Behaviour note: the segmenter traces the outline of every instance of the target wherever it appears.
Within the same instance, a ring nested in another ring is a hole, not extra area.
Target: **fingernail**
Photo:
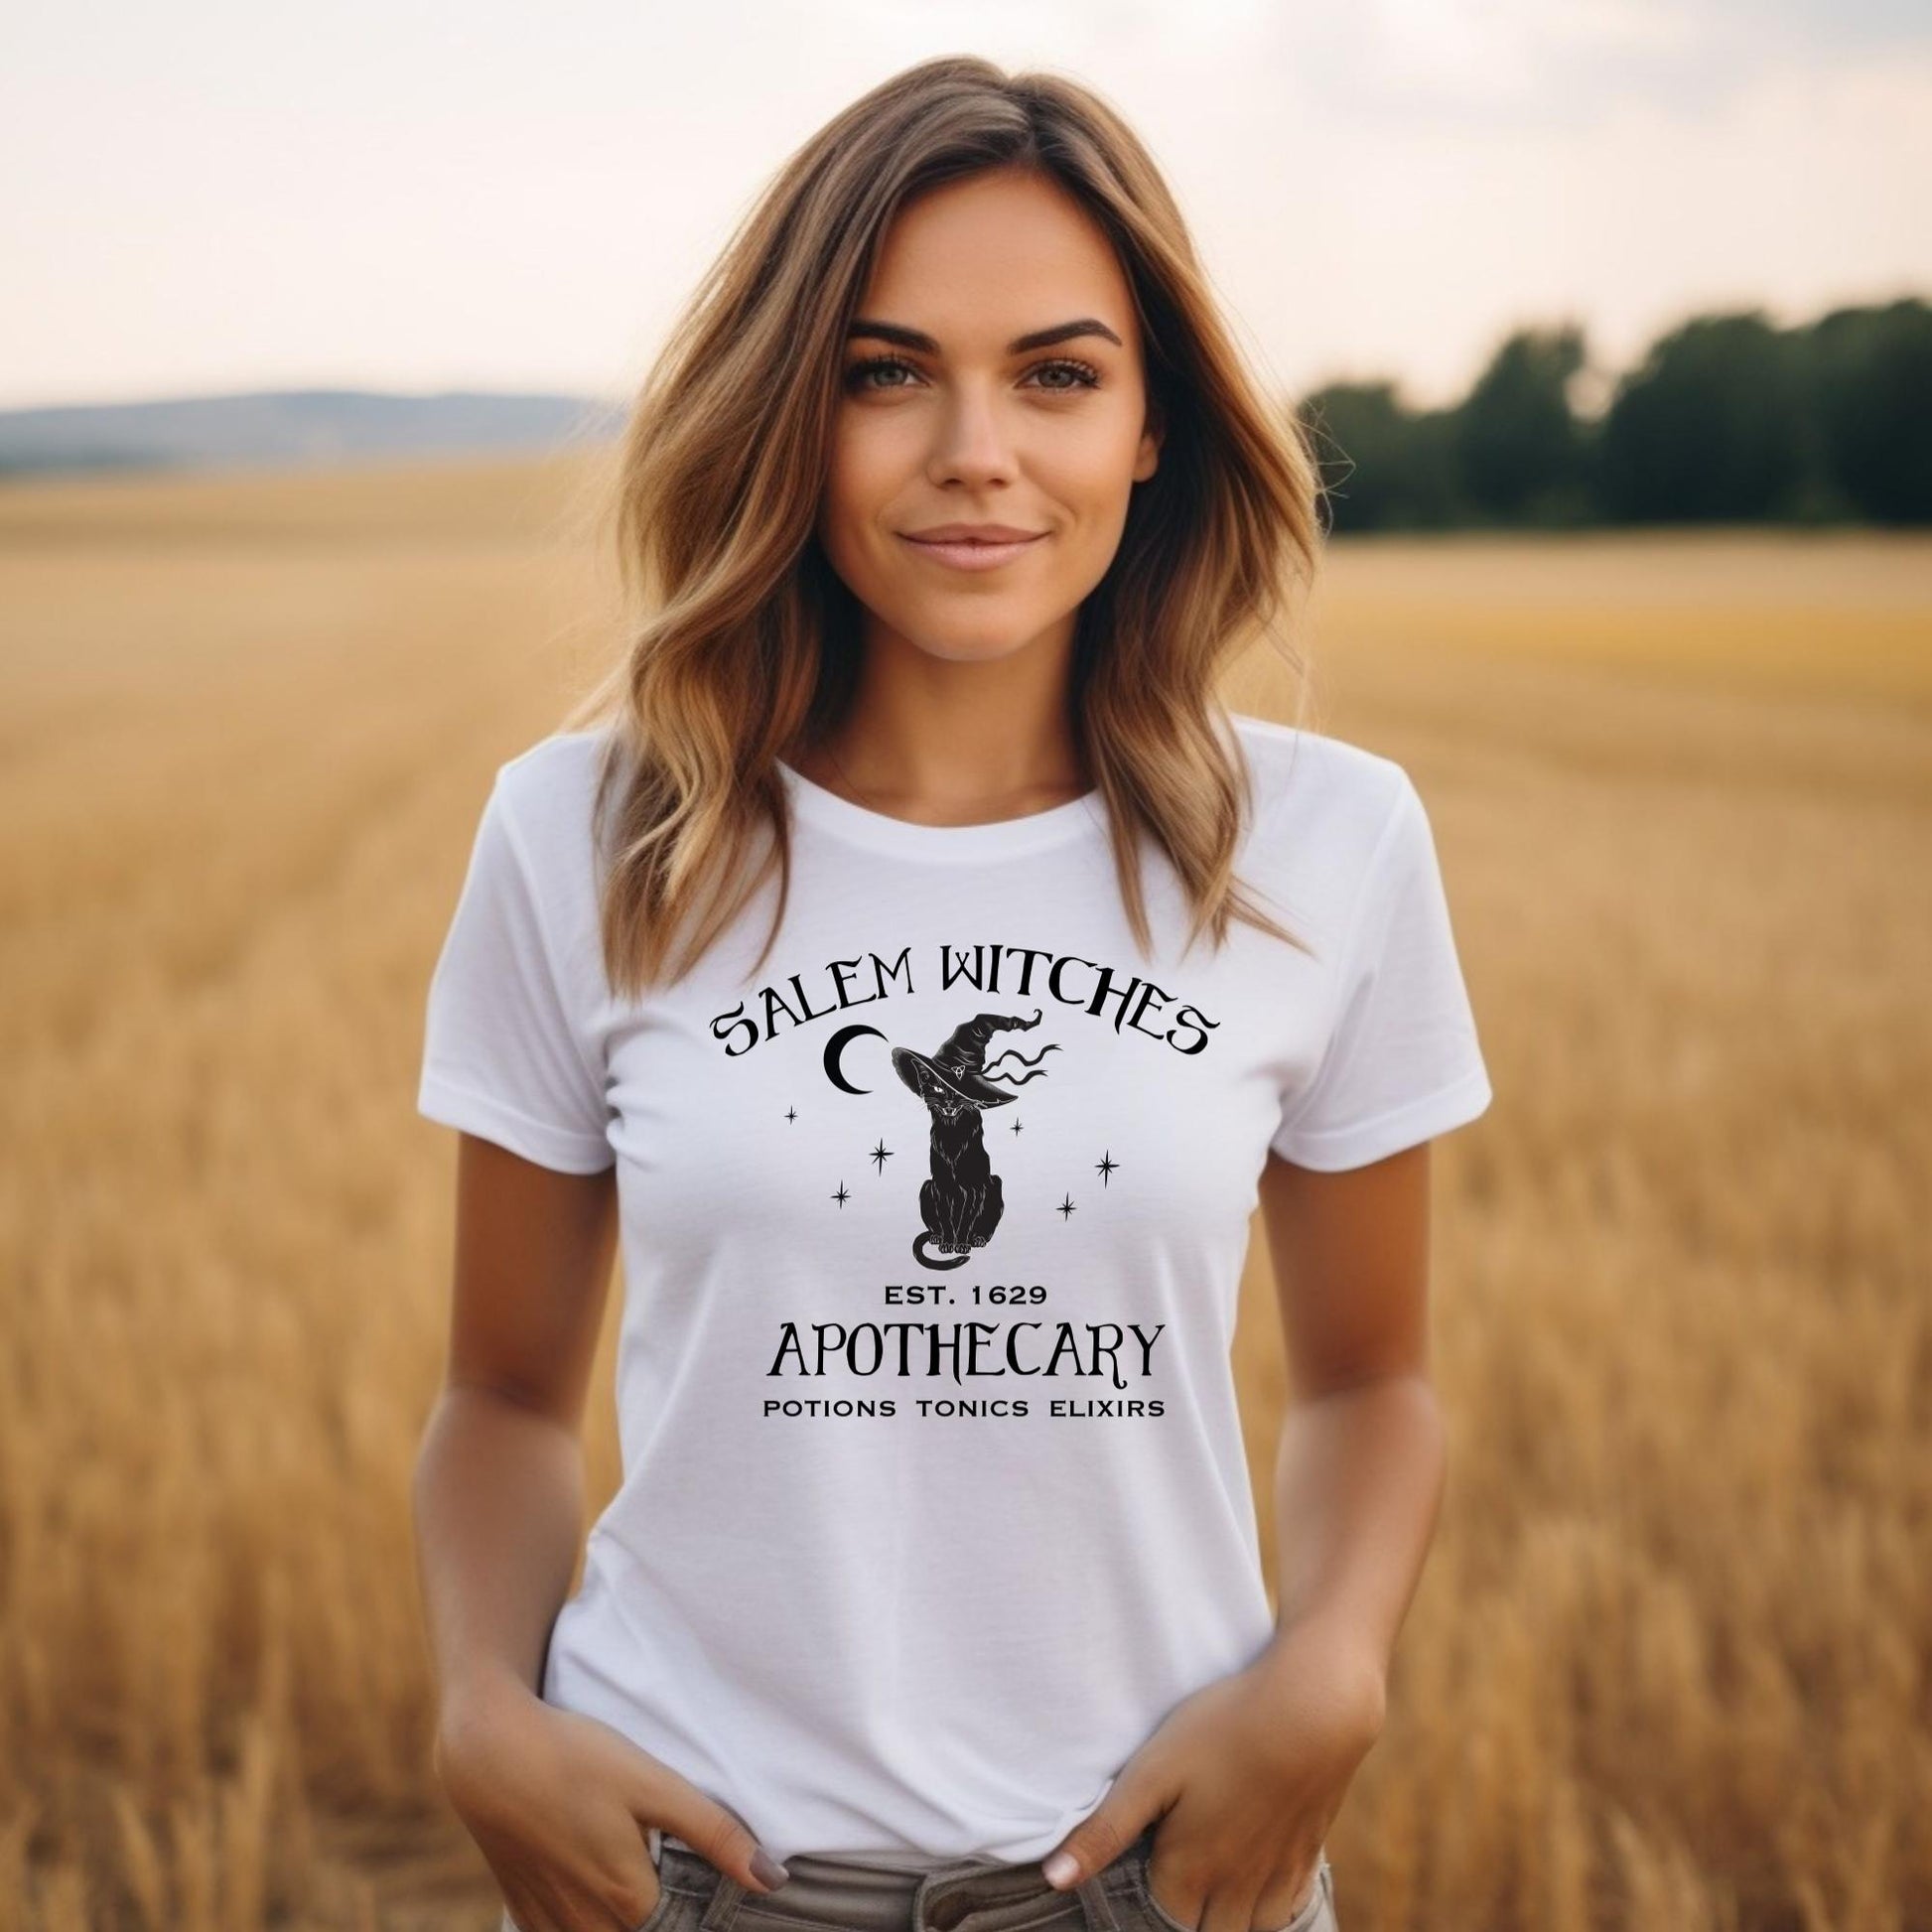
[[[750,1863],[753,1872],[766,1889],[774,1889],[786,1882],[789,1874],[786,1867],[772,1860],[761,1846],[754,1850]]]
[[[1077,1859],[1067,1851],[1055,1851],[1043,1863],[1042,1872],[1050,1884],[1059,1885],[1069,1883],[1077,1877],[1079,1868]]]

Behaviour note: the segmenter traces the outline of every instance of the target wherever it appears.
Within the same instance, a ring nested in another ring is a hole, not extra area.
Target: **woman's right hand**
[[[755,1893],[783,1882],[783,1874],[738,1816],[606,1724],[546,1704],[521,1681],[507,1680],[446,1700],[432,1758],[445,1792],[489,1864],[518,1932],[603,1932],[640,1926],[658,1904],[659,1882],[644,1834],[651,1825],[672,1833]]]

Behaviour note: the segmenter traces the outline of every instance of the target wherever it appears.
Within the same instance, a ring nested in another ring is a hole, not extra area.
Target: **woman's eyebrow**
[[[1095,318],[1084,318],[1061,324],[1017,338],[1007,345],[1007,353],[1015,355],[1081,337],[1098,336],[1118,345],[1124,345],[1117,333]],[[853,321],[847,332],[849,339],[875,339],[930,354],[941,353],[939,342],[922,332],[882,320],[860,318]]]

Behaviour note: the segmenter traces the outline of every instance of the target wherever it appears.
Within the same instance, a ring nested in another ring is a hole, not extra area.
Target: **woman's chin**
[[[1046,626],[1024,623],[988,624],[969,627],[940,624],[916,627],[907,633],[917,648],[932,657],[959,662],[991,662],[1015,654],[1039,635]]]

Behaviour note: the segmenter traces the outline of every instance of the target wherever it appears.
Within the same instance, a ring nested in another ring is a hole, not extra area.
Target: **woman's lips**
[[[901,535],[914,551],[935,561],[953,568],[970,571],[982,571],[995,568],[1014,559],[1043,540],[1044,532],[1027,539],[995,542],[954,541],[931,541]]]

